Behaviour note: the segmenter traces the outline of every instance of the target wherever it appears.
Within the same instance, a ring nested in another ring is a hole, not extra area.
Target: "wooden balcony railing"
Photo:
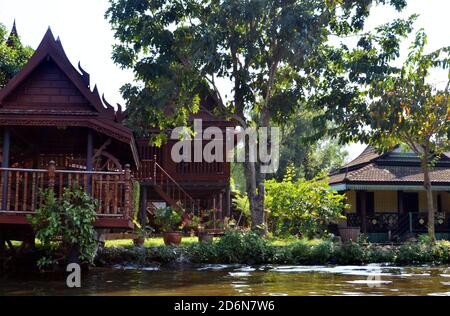
[[[136,179],[155,185],[157,189],[163,191],[159,193],[166,195],[174,205],[176,207],[184,212],[188,212],[196,214],[198,210],[198,204],[178,183],[156,160],[142,160],[141,162],[140,169],[135,171],[134,175]]]
[[[127,219],[132,218],[132,187],[131,172],[128,164],[122,172],[81,171],[75,170],[56,170],[54,161],[50,161],[48,169],[0,168],[0,214],[20,215],[33,214],[42,202],[40,192],[47,188],[53,190],[58,198],[61,198],[64,188],[70,188],[74,187],[79,188],[90,194],[98,202],[97,211],[97,217],[107,217]]]
[[[181,162],[176,165],[176,173],[184,175],[194,175],[201,174],[199,175],[211,174],[215,175],[224,173],[224,163],[220,162]]]

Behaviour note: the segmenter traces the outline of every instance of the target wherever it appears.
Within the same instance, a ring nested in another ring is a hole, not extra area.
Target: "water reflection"
[[[398,267],[377,265],[357,266],[281,266],[203,265],[198,267],[182,268],[161,268],[153,266],[143,268],[135,266],[118,266],[109,269],[97,268],[83,275],[82,289],[68,289],[65,285],[65,277],[61,275],[56,276],[51,274],[25,275],[10,277],[0,277],[0,295],[173,295],[434,295],[450,295],[450,276],[448,267]]]

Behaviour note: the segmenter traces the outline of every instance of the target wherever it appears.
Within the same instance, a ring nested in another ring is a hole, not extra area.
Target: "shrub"
[[[364,245],[362,244],[351,241],[344,243],[339,247],[335,253],[335,258],[339,264],[361,264],[366,262],[367,253]]]
[[[271,245],[266,239],[264,239],[255,232],[245,232],[234,230],[229,230],[217,241],[211,241],[207,243],[201,243],[190,246],[187,251],[187,255],[192,262],[200,263],[204,262],[213,263],[237,263],[256,264],[273,262],[275,255],[275,247]]]
[[[183,250],[177,247],[169,246],[159,246],[161,247],[156,247],[151,249],[150,253],[148,253],[148,256],[147,261],[152,261],[150,262],[158,261],[156,262],[166,263],[173,262],[181,258],[182,253],[183,255]]]
[[[251,264],[266,263],[270,262],[274,254],[274,250],[270,243],[255,232],[244,232],[233,230],[229,230],[217,242],[217,256],[226,263],[247,263]]]
[[[371,263],[390,263],[395,262],[396,258],[396,253],[395,248],[388,246],[381,246],[370,244],[369,244],[366,249],[366,262]]]
[[[334,254],[334,243],[328,240],[326,240],[316,245],[313,245],[311,251],[311,255],[310,262],[314,264],[323,264],[328,263],[333,256]]]
[[[302,241],[300,241],[295,243],[289,247],[287,247],[287,250],[290,251],[290,258],[293,264],[307,264],[310,262],[311,252],[311,246],[306,243]]]
[[[67,259],[70,254],[77,253],[78,260],[90,263],[94,262],[93,261],[97,244],[96,235],[93,224],[96,218],[96,201],[82,190],[74,188],[70,189],[64,189],[61,200],[56,199],[54,192],[48,189],[40,193],[42,200],[42,204],[36,211],[35,215],[28,217],[36,234],[36,238],[40,240],[45,254],[37,261],[40,268],[56,263],[60,260]]]
[[[432,248],[432,257],[434,262],[438,264],[445,264],[450,263],[450,241],[440,240],[442,241],[439,241],[435,242]]]
[[[294,182],[289,174],[280,183],[275,180],[270,180],[266,181],[266,207],[270,210],[269,227],[274,227],[274,234],[280,236],[291,236],[296,235],[311,238],[318,236],[322,237],[327,235],[327,226],[331,223],[337,222],[342,217],[341,213],[345,207],[344,196],[330,189],[326,179],[319,180],[315,179],[310,181],[302,180]]]
[[[432,262],[433,260],[431,252],[432,247],[432,243],[416,242],[407,242],[399,246],[396,261],[401,264],[417,264],[421,263]]]
[[[202,242],[189,246],[186,253],[190,261],[194,263],[220,263],[217,246],[212,239],[207,242]]]

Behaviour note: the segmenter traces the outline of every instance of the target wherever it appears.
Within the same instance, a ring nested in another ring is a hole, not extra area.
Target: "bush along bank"
[[[264,264],[322,265],[329,264],[347,265],[351,264],[358,265],[373,263],[384,263],[402,265],[435,264],[450,264],[450,241],[431,242],[423,238],[416,242],[409,242],[399,245],[381,245],[369,243],[363,240],[356,242],[341,243],[326,239],[310,241],[300,240],[284,246],[273,245],[269,240],[263,238],[252,232],[228,231],[221,239],[180,247],[161,246],[157,247],[117,247],[105,248],[100,251],[96,259],[96,264],[102,266],[125,265],[136,265],[141,266],[158,264],[162,265],[171,263],[194,264],[249,264],[253,265]]]

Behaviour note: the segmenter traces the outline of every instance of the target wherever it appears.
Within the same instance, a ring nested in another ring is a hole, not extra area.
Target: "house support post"
[[[86,150],[87,154],[86,161],[86,171],[93,171],[93,139],[92,130],[88,128],[87,139],[87,146]],[[92,185],[92,181],[91,180],[92,176],[88,173],[87,180],[87,190],[88,194],[91,194]]]
[[[2,168],[8,168],[9,166],[10,144],[10,128],[7,126],[4,127],[3,140],[2,162]],[[2,185],[3,183],[2,190],[2,210],[6,210],[7,203],[7,199],[8,177],[8,173],[9,172],[5,171],[2,174]]]
[[[125,207],[124,214],[125,218],[130,219],[134,218],[133,217],[133,212],[132,191],[132,183],[130,165],[126,163],[124,171],[125,184],[124,185],[125,189],[124,196],[124,201]]]
[[[404,214],[404,204],[403,195],[403,191],[399,190],[398,192],[397,190],[398,207],[398,211],[399,217],[402,214]]]
[[[221,219],[222,220],[224,216],[223,215],[223,194],[221,191],[219,194],[219,219]]]
[[[227,217],[231,218],[231,194],[230,187],[229,183],[228,183],[225,190],[225,213]]]
[[[361,226],[362,224],[361,229],[362,233],[367,233],[367,215],[366,204],[367,206],[366,199],[366,191],[360,191],[360,202]]]
[[[408,213],[409,217],[409,231],[412,235],[413,231],[413,218],[412,214],[413,216],[412,212],[410,212]]]

